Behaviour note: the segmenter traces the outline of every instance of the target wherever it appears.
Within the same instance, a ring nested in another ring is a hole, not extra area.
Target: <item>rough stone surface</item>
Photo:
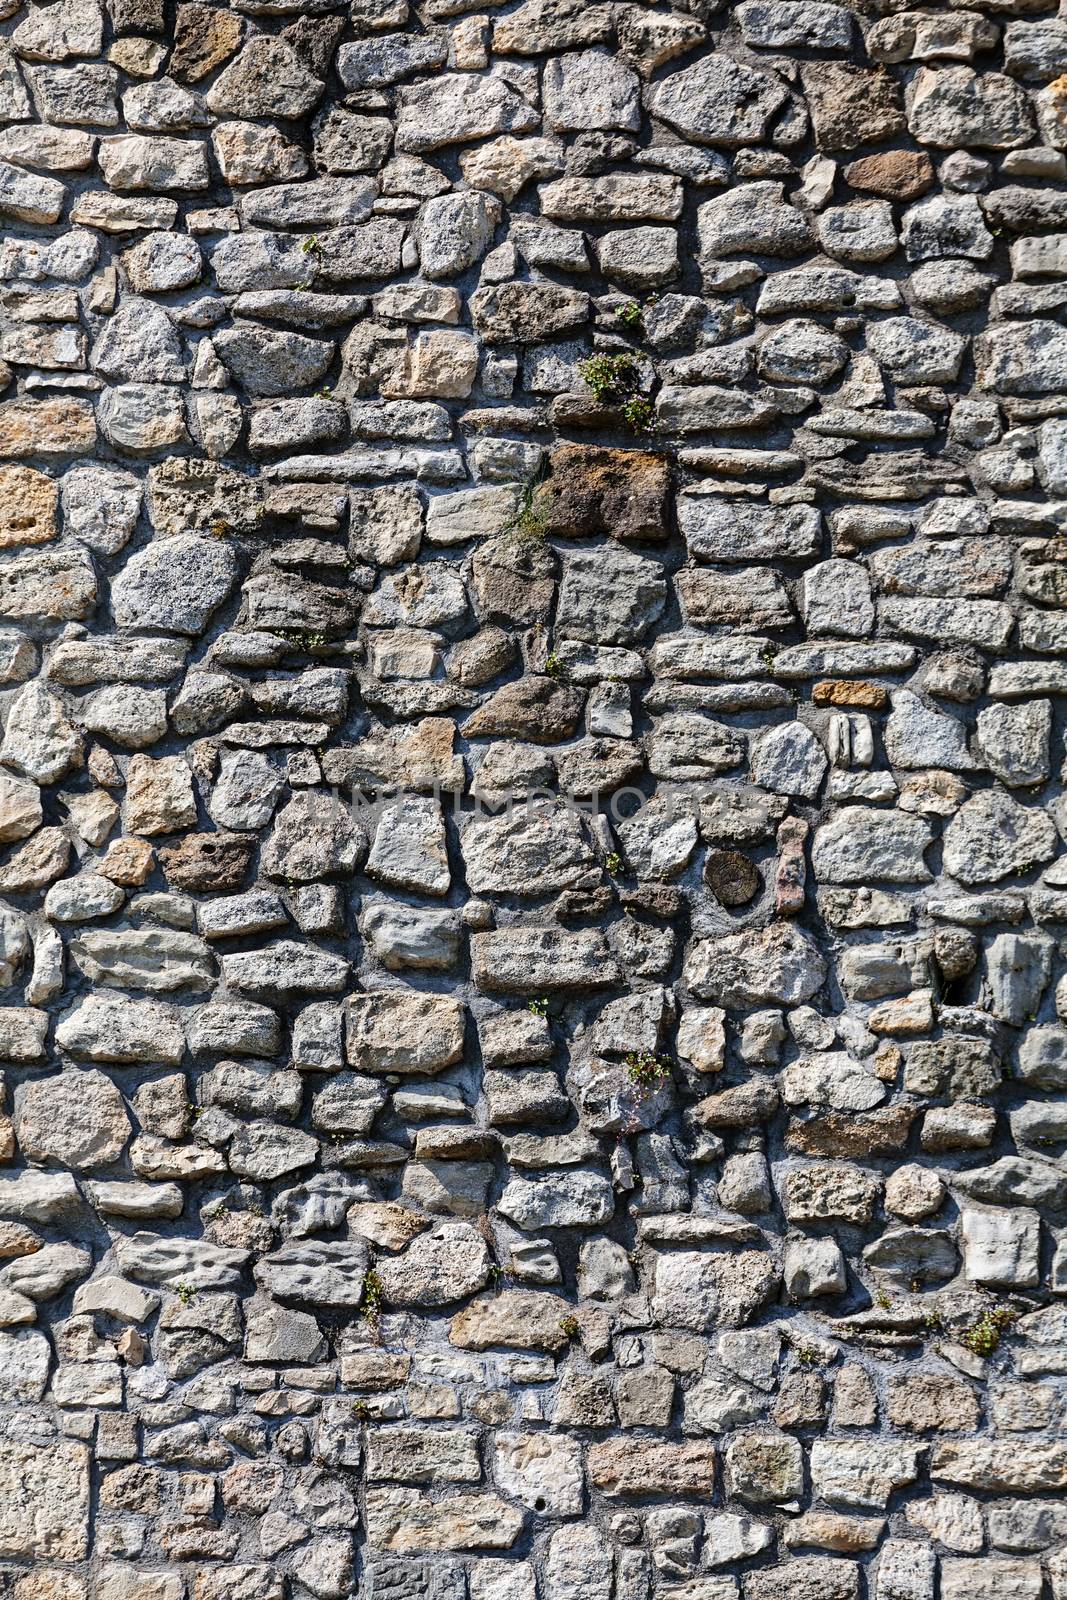
[[[1067,386],[1067,27],[1052,0],[926,6],[829,0],[507,0],[1,0],[0,15],[0,1590],[10,1600],[1055,1600],[1067,1594],[1067,1326],[1066,626]]]

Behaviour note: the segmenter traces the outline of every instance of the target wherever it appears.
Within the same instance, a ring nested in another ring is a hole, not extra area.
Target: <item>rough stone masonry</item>
[[[1067,797],[1067,10],[1048,0],[740,0],[0,0],[0,1061],[0,1597],[23,1600],[1067,1600]]]

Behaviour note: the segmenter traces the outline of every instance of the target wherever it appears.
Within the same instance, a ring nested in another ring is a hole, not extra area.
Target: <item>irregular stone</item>
[[[647,95],[650,110],[682,134],[703,144],[730,148],[760,141],[767,131],[770,120],[785,103],[788,91],[771,76],[750,66],[716,53],[681,71],[662,79]]]
[[[903,883],[932,881],[922,856],[932,840],[930,825],[921,819],[852,806],[841,811],[837,818],[816,830],[812,853],[812,865],[818,879],[833,883],[865,883],[874,880]]]
[[[353,1066],[364,1071],[421,1074],[438,1072],[458,1061],[463,1054],[465,1009],[460,1001],[444,996],[421,995],[413,991],[384,990],[377,993],[351,996],[346,1004],[347,1056]]]
[[[909,130],[920,143],[955,149],[961,146],[1002,149],[1024,145],[1033,137],[1033,118],[1025,93],[1010,78],[994,72],[977,73],[963,65],[937,69],[921,66],[910,85],[907,100]]]
[[[501,78],[480,78],[466,74],[446,74],[399,91],[396,134],[398,148],[411,153],[419,153],[495,134],[527,132],[538,124],[537,112]]]
[[[836,62],[811,62],[801,67],[801,77],[811,116],[818,149],[826,151],[847,150],[861,144],[883,142],[903,132],[905,123],[899,88],[887,72]]]
[[[236,560],[228,545],[182,535],[155,541],[130,559],[111,586],[116,619],[120,626],[151,628],[192,635],[201,633],[210,615],[229,595],[237,578]]]
[[[123,1064],[145,1061],[179,1064],[186,1046],[178,1013],[170,1007],[156,1002],[90,995],[79,1002],[56,1024],[56,1043],[74,1056],[107,1063]]]
[[[367,1493],[367,1527],[369,1541],[373,1547],[394,1552],[497,1549],[507,1549],[513,1545],[522,1528],[522,1514],[495,1494],[452,1495],[436,1501],[414,1489],[371,1489]]]
[[[38,680],[20,689],[10,705],[0,752],[0,759],[25,777],[39,784],[53,784],[83,763],[83,738],[66,715],[62,702]]]
[[[558,1296],[529,1290],[505,1290],[493,1297],[477,1299],[452,1317],[449,1340],[460,1349],[483,1350],[499,1345],[520,1350],[558,1352],[567,1345],[569,1336],[559,1325],[566,1315],[567,1302]]]
[[[1049,817],[1042,811],[1021,805],[1010,796],[998,790],[983,790],[966,801],[949,823],[944,835],[944,865],[946,871],[963,883],[971,885],[997,882],[1012,873],[1025,872],[1035,865],[1049,860],[1055,851],[1055,832]]]
[[[69,1070],[52,1077],[25,1084],[17,1104],[16,1130],[20,1146],[29,1160],[55,1161],[79,1171],[112,1164],[121,1154],[132,1129],[120,1093],[108,1077],[100,1071]]]
[[[0,1481],[8,1487],[3,1499],[4,1511],[0,1519],[0,1550],[6,1558],[77,1562],[84,1558],[88,1548],[90,1492],[89,1481],[89,1451],[84,1444],[68,1439],[54,1439],[45,1444],[6,1438],[0,1446]]]
[[[896,1489],[914,1482],[918,1475],[919,1451],[917,1447],[889,1440],[817,1440],[812,1443],[811,1458],[812,1479],[816,1492],[832,1502],[872,1510],[885,1509],[892,1494]]]
[[[489,1279],[490,1259],[484,1240],[476,1228],[465,1222],[443,1223],[412,1241],[401,1256],[383,1261],[377,1266],[385,1301],[392,1306],[441,1306],[466,1298],[483,1288]]]
[[[825,980],[827,966],[811,939],[790,922],[776,922],[756,936],[742,934],[700,941],[693,946],[686,964],[684,981],[698,998],[731,1008],[771,1003],[796,1004],[811,999]]]
[[[663,1495],[704,1500],[712,1493],[715,1480],[715,1452],[713,1446],[697,1442],[683,1443],[639,1441],[635,1438],[618,1438],[597,1443],[590,1447],[588,1459],[590,1483],[603,1493],[612,1497]]]

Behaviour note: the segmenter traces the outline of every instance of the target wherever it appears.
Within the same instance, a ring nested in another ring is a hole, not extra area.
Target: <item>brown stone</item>
[[[231,12],[201,3],[190,3],[177,6],[173,49],[168,70],[173,77],[186,82],[198,81],[234,54],[241,39],[243,27],[242,19]]]
[[[913,200],[926,193],[932,186],[935,177],[931,160],[925,152],[895,150],[865,157],[848,165],[844,171],[845,181],[855,189],[892,199]]]
[[[821,150],[851,150],[860,145],[885,140],[904,132],[905,122],[899,87],[887,72],[822,60],[801,65],[801,77],[813,124],[817,147]]]
[[[552,477],[535,494],[535,512],[544,517],[545,532],[555,536],[587,538],[601,533],[622,540],[658,541],[669,537],[670,472],[666,457],[640,451],[612,450],[569,444],[556,448],[551,455]]]
[[[57,532],[56,513],[59,487],[54,480],[34,468],[17,465],[0,466],[0,548],[26,544],[42,544],[54,538]]]
[[[707,1504],[715,1486],[715,1450],[712,1444],[701,1441],[683,1442],[657,1441],[641,1437],[619,1437],[590,1446],[588,1461],[590,1481],[601,1492],[613,1497],[669,1494],[680,1498],[693,1497]]]
[[[961,1379],[935,1374],[919,1374],[892,1379],[889,1386],[888,1415],[893,1426],[911,1432],[972,1432],[978,1427],[980,1408],[975,1390]]]
[[[578,689],[541,676],[529,676],[498,689],[466,722],[462,732],[467,738],[495,737],[528,739],[538,744],[550,744],[570,737],[576,730],[584,702],[584,695]]]
[[[25,1224],[14,1221],[2,1221],[0,1225],[0,1258],[8,1259],[33,1254],[41,1248],[42,1241],[38,1235]]]
[[[124,887],[137,887],[144,883],[150,875],[155,865],[155,851],[147,840],[132,836],[117,839],[109,847],[97,870],[103,876]]]
[[[478,1298],[452,1317],[449,1336],[451,1343],[463,1349],[484,1350],[498,1345],[522,1350],[558,1352],[568,1346],[571,1336],[565,1325],[573,1314],[570,1304],[560,1296],[534,1291],[507,1290],[495,1296]]]
[[[904,1149],[917,1108],[908,1104],[881,1108],[871,1112],[852,1116],[841,1113],[834,1113],[805,1122],[794,1122],[787,1134],[786,1142],[791,1151],[814,1156],[863,1157],[878,1154],[892,1154]]]
[[[885,1526],[885,1519],[878,1517],[857,1517],[826,1510],[813,1509],[785,1527],[786,1544],[790,1548],[817,1547],[847,1554],[860,1553],[876,1548]]]
[[[756,895],[762,884],[761,874],[748,857],[736,850],[715,850],[708,853],[704,870],[704,879],[722,906],[737,907],[745,905]]]
[[[780,1387],[772,1418],[779,1428],[786,1429],[804,1427],[822,1422],[825,1418],[826,1406],[825,1382],[819,1372],[807,1370],[797,1370],[787,1375]]]
[[[883,710],[888,702],[888,694],[883,686],[866,681],[836,680],[821,680],[813,686],[812,697],[815,705]]]
[[[0,872],[0,893],[29,893],[46,888],[66,872],[70,856],[70,841],[62,830],[56,827],[42,829],[22,847],[12,854]]]
[[[0,455],[19,458],[34,456],[71,456],[92,453],[96,443],[96,421],[92,405],[86,401],[58,399],[42,400],[17,399],[0,405]]]
[[[220,833],[190,834],[179,843],[160,851],[160,863],[168,882],[177,889],[199,892],[231,892],[243,887],[257,842],[252,834]]]

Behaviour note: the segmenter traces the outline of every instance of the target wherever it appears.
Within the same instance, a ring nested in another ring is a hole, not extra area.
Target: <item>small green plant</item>
[[[383,1295],[383,1287],[380,1275],[372,1268],[366,1273],[360,1305],[360,1314],[369,1331],[375,1339],[380,1335]]]
[[[621,325],[629,331],[636,332],[643,332],[643,314],[642,307],[635,301],[630,301],[621,308],[618,314],[618,319]]]
[[[316,276],[322,260],[323,247],[317,235],[312,234],[306,237],[301,243],[301,252],[310,259],[311,267],[309,276],[297,286],[300,290],[307,291],[313,290],[315,286]]]
[[[552,492],[550,487],[546,486],[547,467],[543,464],[524,481],[516,509],[512,517],[503,529],[503,534],[511,534],[523,539],[542,540],[546,535],[548,516],[548,500]]]
[[[578,1337],[580,1330],[577,1318],[572,1315],[562,1317],[559,1324],[560,1330],[567,1338],[572,1340]]]
[[[611,851],[606,856],[604,862],[605,869],[610,875],[614,876],[620,874],[624,868],[624,864],[623,859],[620,853],[616,851]]]
[[[1005,1333],[1017,1319],[1018,1313],[1009,1306],[1000,1305],[991,1308],[982,1314],[960,1337],[959,1342],[974,1355],[987,1359],[996,1352]]]
[[[887,1310],[891,1309],[892,1303],[890,1296],[884,1288],[879,1288],[873,1297],[876,1305],[883,1310]]]
[[[562,681],[566,679],[567,671],[565,663],[554,650],[548,656],[545,662],[545,674],[556,681]]]
[[[644,396],[634,396],[625,402],[621,409],[623,417],[631,431],[637,434],[654,432],[655,419],[652,403]]]
[[[796,1349],[797,1360],[807,1367],[813,1367],[821,1364],[822,1358],[821,1353],[816,1347],[808,1346],[802,1346]]]
[[[598,404],[609,406],[620,406],[625,400],[639,392],[640,379],[636,360],[632,354],[625,352],[617,354],[596,354],[577,364],[579,372]]]
[[[549,1003],[547,998],[536,998],[528,1001],[527,1005],[527,1009],[530,1013],[546,1020],[548,1016]]]
[[[371,1414],[369,1406],[365,1400],[361,1399],[357,1399],[354,1403],[353,1408],[354,1415],[359,1422],[366,1422],[370,1420]]]
[[[619,409],[629,428],[636,433],[647,433],[653,429],[654,415],[651,402],[641,394],[641,377],[637,362],[632,354],[623,352],[616,354],[597,354],[580,363],[578,370],[598,404]]]
[[[179,1300],[183,1305],[187,1305],[192,1302],[196,1295],[196,1289],[194,1286],[184,1282],[179,1282],[175,1284],[175,1292]]]
[[[327,646],[328,642],[326,635],[320,632],[296,632],[289,635],[293,646],[306,654],[310,654]]]
[[[944,1321],[941,1313],[934,1308],[925,1312],[922,1319],[924,1329],[930,1336],[942,1332],[944,1328]]]
[[[671,1078],[672,1064],[669,1058],[657,1055],[649,1051],[631,1051],[625,1057],[627,1076],[634,1091],[637,1103],[641,1104],[651,1098]]]

